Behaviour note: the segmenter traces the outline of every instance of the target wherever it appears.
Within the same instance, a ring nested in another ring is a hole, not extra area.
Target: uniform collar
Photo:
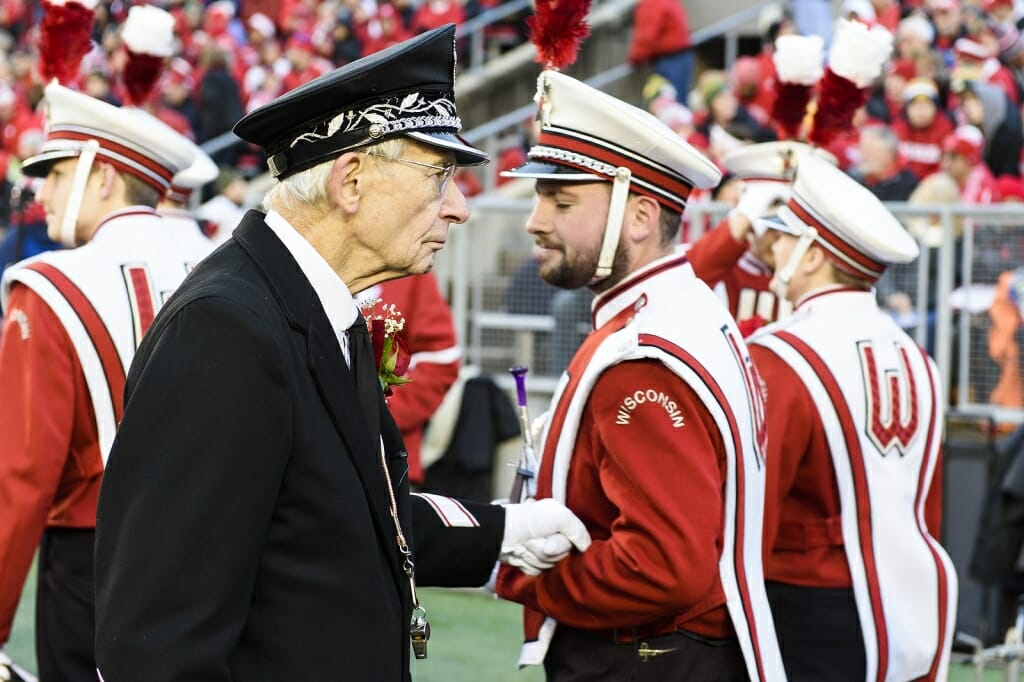
[[[861,301],[870,300],[874,305],[874,291],[845,285],[833,284],[816,289],[799,298],[794,306],[794,312],[798,310],[802,311],[816,309],[822,306],[830,306],[835,304],[844,305],[856,304]]]
[[[687,265],[687,258],[681,249],[676,249],[673,253],[654,261],[629,275],[609,290],[598,295],[592,305],[592,317],[595,329],[600,328],[624,309],[635,305],[643,295],[642,285],[649,283],[651,279],[667,271]]]
[[[343,333],[356,321],[358,311],[354,299],[347,286],[313,246],[289,224],[286,219],[277,212],[272,210],[265,217],[266,223],[290,253],[309,282],[320,301],[342,349],[347,346],[342,340]]]

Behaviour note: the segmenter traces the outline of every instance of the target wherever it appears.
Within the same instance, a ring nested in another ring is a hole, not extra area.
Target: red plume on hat
[[[536,61],[544,65],[545,69],[562,69],[570,65],[576,60],[580,42],[589,35],[589,26],[585,22],[592,0],[537,0],[535,14],[526,20],[530,33],[530,38],[537,50]]]
[[[81,60],[90,50],[96,0],[42,0],[43,16],[41,21],[38,47],[40,56],[39,67],[40,73],[45,83],[55,79],[60,83],[67,85],[75,84],[78,79]]]
[[[869,94],[867,88],[880,74],[891,53],[892,47],[892,35],[880,26],[869,27],[859,22],[839,19],[829,57],[829,64],[821,81],[817,105],[809,140],[817,146],[825,147],[840,133],[849,128],[856,110],[866,102]]]
[[[137,5],[131,7],[122,30],[122,40],[126,48],[127,58],[122,76],[125,88],[127,104],[140,106],[148,100],[161,76],[166,59],[173,55],[175,46],[174,37],[174,29],[175,21],[172,15],[164,10],[151,5]]]
[[[778,82],[776,86],[777,95],[772,105],[772,118],[779,123],[787,138],[798,139],[802,125],[811,96],[813,87],[821,77],[823,72],[823,39],[819,36],[782,35],[776,40],[773,58],[776,67]]]

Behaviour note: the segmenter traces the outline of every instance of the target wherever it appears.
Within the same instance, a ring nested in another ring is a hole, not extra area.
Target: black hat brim
[[[455,161],[458,166],[475,166],[484,164],[490,161],[489,155],[471,145],[460,136],[455,134],[435,132],[412,131],[405,134],[410,138],[427,145],[453,152],[455,156]]]

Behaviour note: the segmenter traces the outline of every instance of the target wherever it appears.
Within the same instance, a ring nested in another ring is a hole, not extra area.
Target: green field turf
[[[544,679],[542,672],[535,668],[517,672],[515,665],[518,655],[520,636],[519,607],[472,591],[422,589],[421,599],[427,609],[432,629],[428,659],[413,663],[413,677],[416,682],[540,682]],[[6,647],[16,661],[34,673],[35,667],[34,657],[32,596],[35,588],[34,567],[19,607],[11,640]],[[971,670],[954,665],[949,678],[950,682],[973,682],[974,678]],[[991,670],[986,673],[984,682],[996,682],[1004,679],[1002,672]]]

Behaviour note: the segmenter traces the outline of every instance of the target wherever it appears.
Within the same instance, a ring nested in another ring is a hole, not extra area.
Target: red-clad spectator
[[[460,25],[465,21],[465,12],[461,3],[456,0],[427,0],[417,8],[411,18],[410,29],[412,33],[422,33],[449,23]]]
[[[959,0],[925,0],[925,9],[932,21],[935,31],[935,38],[932,46],[940,52],[951,57],[954,42],[966,34]]]
[[[241,4],[240,9],[241,19],[245,22],[247,26],[252,26],[251,22],[253,15],[260,14],[272,20],[279,15],[282,3],[282,0],[244,0]]]
[[[952,122],[939,108],[939,94],[935,83],[929,79],[913,79],[904,90],[904,107],[901,115],[893,122],[892,129],[900,141],[899,150],[905,166],[919,178],[924,178],[940,170],[943,140],[955,129]]]
[[[409,35],[403,27],[394,6],[388,4],[379,5],[376,15],[366,23],[361,40],[363,47],[363,56],[370,55],[407,39]]]
[[[286,56],[291,65],[291,69],[283,79],[283,91],[287,92],[324,74],[330,70],[330,65],[317,57],[309,36],[301,33],[294,33],[288,42],[286,49]]]
[[[260,13],[254,13],[249,16],[248,23],[248,42],[240,47],[237,52],[238,62],[236,66],[236,71],[241,71],[244,79],[244,73],[254,66],[260,63],[263,45],[268,41],[274,40],[276,36],[276,27],[274,23],[267,15]],[[247,96],[248,93],[243,92],[243,96]]]
[[[294,33],[302,33],[311,35],[315,25],[317,0],[281,0],[279,13],[277,19],[277,24],[282,35],[290,35]]]
[[[1003,175],[996,178],[996,184],[1001,202],[1024,202],[1024,181],[1019,177],[1008,175]]]
[[[205,12],[202,26],[205,33],[209,36],[210,42],[229,54],[234,55],[239,46],[237,39],[228,29],[235,16],[235,4],[229,0],[216,0],[207,7]]]
[[[959,188],[961,202],[972,205],[981,205],[993,203],[998,200],[998,187],[992,174],[982,158],[984,139],[980,130],[969,124],[958,128],[943,140],[942,171],[951,177]]]
[[[764,75],[761,70],[761,60],[752,56],[740,56],[734,63],[730,73],[732,86],[740,105],[744,107],[758,123],[764,126],[771,125],[770,109],[773,98],[772,93],[764,86],[765,80]]]
[[[686,101],[693,77],[694,59],[687,13],[682,2],[675,0],[639,0],[634,13],[634,33],[629,47],[628,60],[633,65],[649,64],[654,72],[662,76],[672,83],[680,101]]]
[[[919,13],[915,13],[901,20],[896,28],[894,45],[895,49],[895,58],[908,60],[914,62],[922,56],[928,54],[935,39],[935,31],[931,23]]]
[[[460,191],[467,198],[479,195],[483,192],[483,185],[476,173],[471,169],[467,167],[459,167],[454,176],[454,180]]]
[[[15,42],[22,36],[30,20],[27,4],[24,0],[0,0],[0,27],[10,35]]]
[[[1020,106],[1020,93],[1015,79],[1010,71],[1001,64],[990,47],[970,38],[960,38],[954,44],[955,67],[952,76],[961,81],[978,80],[996,85],[1003,90],[1015,106]]]
[[[994,21],[998,23],[1007,23],[1014,24],[1021,18],[1015,10],[1014,4],[1014,0],[982,0],[980,7],[985,13],[989,14]]]

